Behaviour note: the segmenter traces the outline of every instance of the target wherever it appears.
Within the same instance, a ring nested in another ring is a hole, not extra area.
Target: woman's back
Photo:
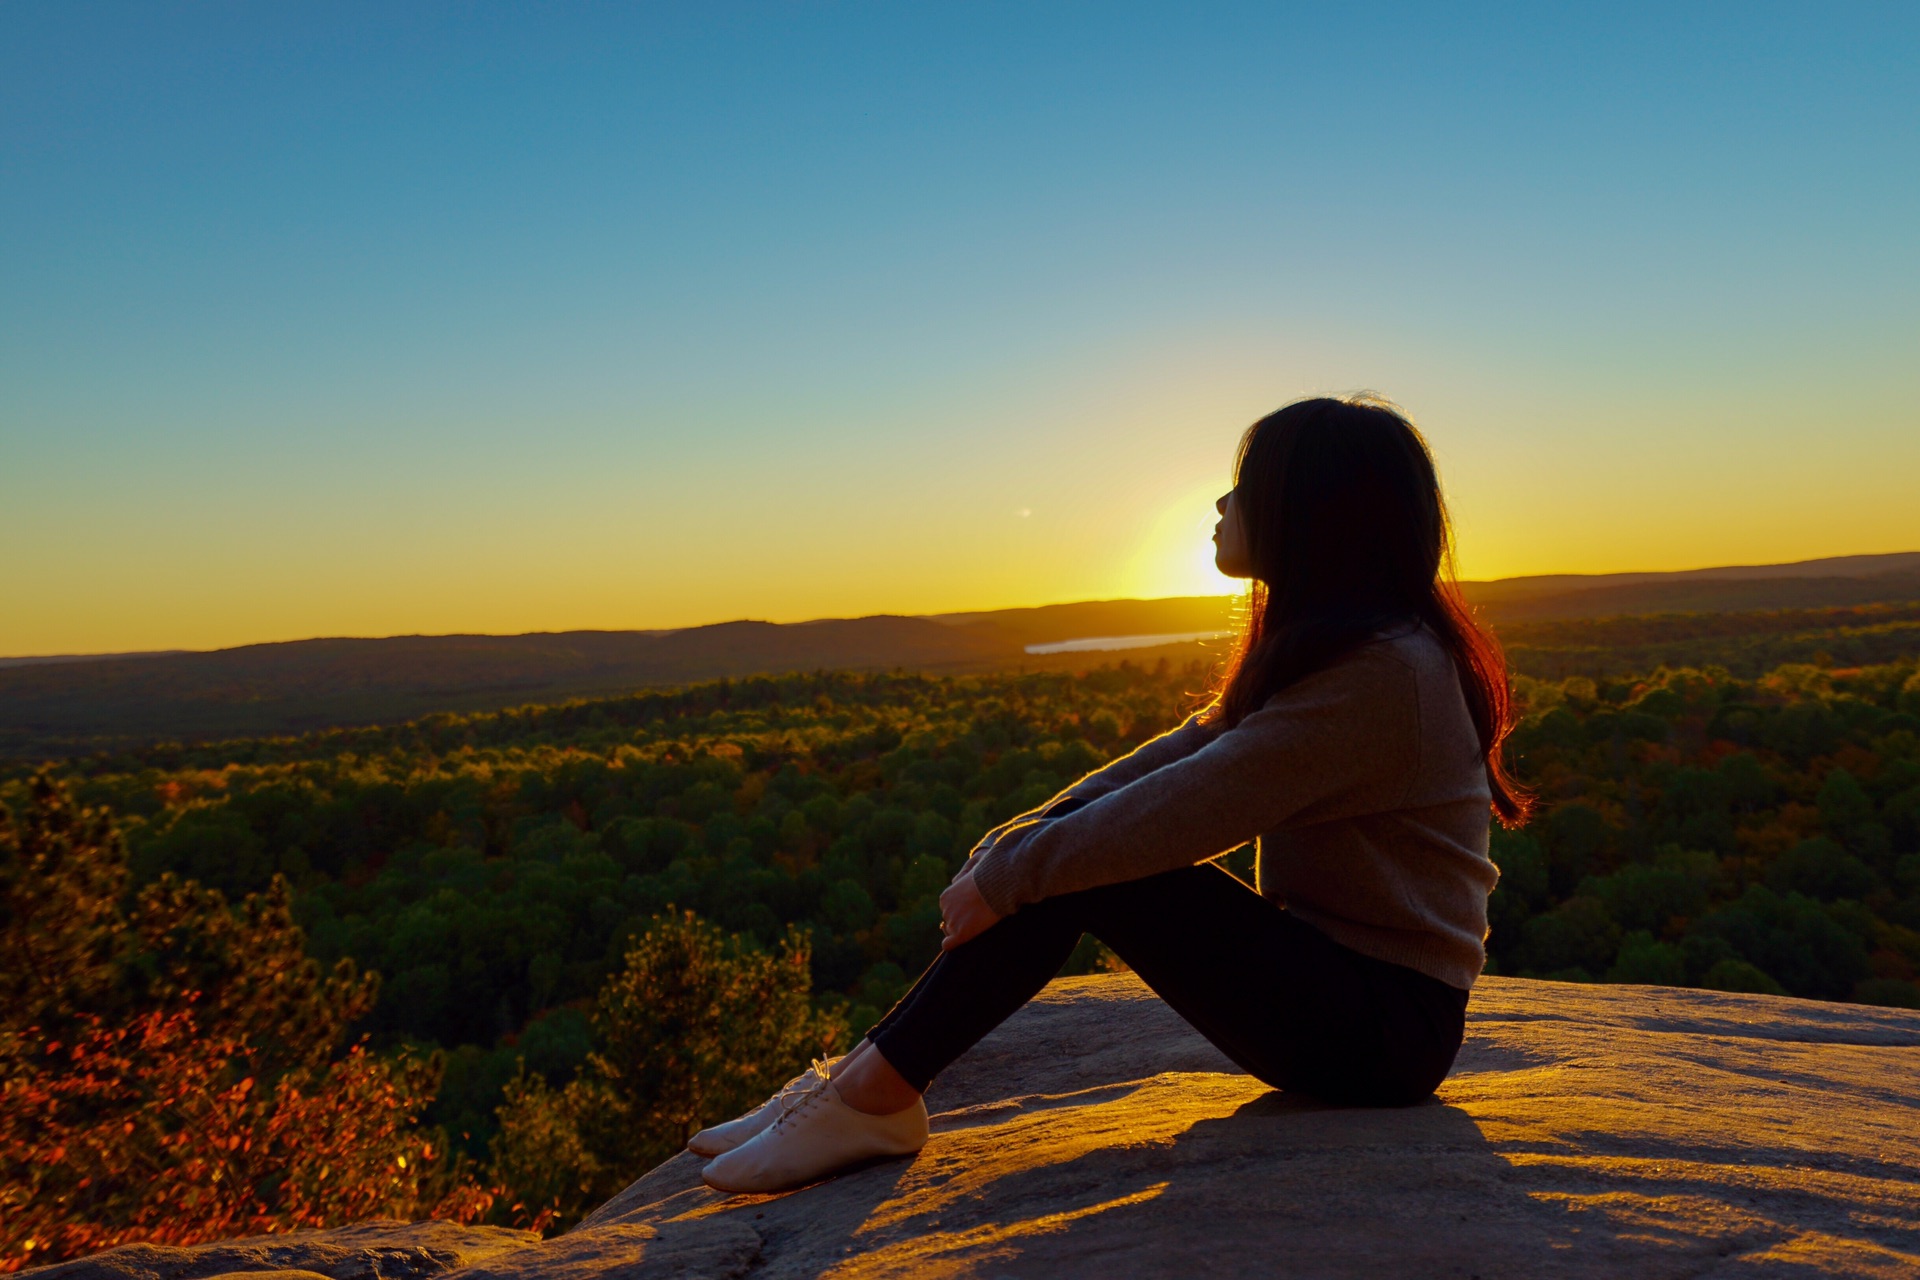
[[[1308,808],[1280,827],[1262,833],[1257,863],[1259,890],[1336,940],[1364,954],[1419,970],[1457,987],[1468,988],[1485,964],[1486,902],[1498,875],[1488,856],[1491,799],[1480,738],[1467,709],[1453,660],[1425,627],[1366,646],[1324,673],[1333,683],[1366,687],[1350,706],[1362,715],[1340,727],[1369,741],[1325,754],[1325,761],[1353,770],[1352,791],[1338,803]]]

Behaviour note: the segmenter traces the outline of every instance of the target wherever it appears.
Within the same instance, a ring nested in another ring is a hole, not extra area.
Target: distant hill
[[[19,666],[42,665],[82,662],[95,662],[109,659],[166,656],[195,651],[187,650],[158,650],[107,654],[65,654],[16,657],[0,657],[0,668]]]
[[[1724,612],[1847,606],[1920,599],[1920,552],[1841,557],[1778,565],[1736,566],[1675,572],[1598,575],[1552,575],[1463,583],[1465,594],[1495,622],[1565,618],[1591,618],[1654,613]]]
[[[820,669],[977,669],[1020,656],[1021,644],[990,626],[958,628],[921,618],[875,617],[790,625],[739,621],[667,633],[579,632],[506,636],[406,636],[377,639],[333,638],[255,645],[211,652],[0,668],[0,755],[57,755],[154,739],[271,735],[341,725],[395,722],[438,711],[471,711],[739,675]]]
[[[0,757],[62,756],[168,738],[192,739],[296,733],[328,726],[398,722],[438,711],[474,711],[727,677],[824,669],[962,671],[1085,667],[1117,659],[1190,658],[1205,651],[1192,642],[1114,653],[1031,654],[1027,648],[1083,638],[1190,634],[1231,628],[1236,597],[1188,597],[1153,600],[1112,600],[925,617],[879,616],[788,624],[738,621],[664,632],[594,632],[319,639],[200,652],[0,660]],[[1518,639],[1551,622],[1651,614],[1699,614],[1830,609],[1920,600],[1920,552],[1658,574],[1556,575],[1463,584],[1467,595],[1496,627]],[[1791,635],[1825,626],[1883,626],[1890,619],[1818,620],[1754,624],[1776,638],[1769,654],[1791,653]],[[1594,645],[1556,632],[1550,647],[1560,652]]]

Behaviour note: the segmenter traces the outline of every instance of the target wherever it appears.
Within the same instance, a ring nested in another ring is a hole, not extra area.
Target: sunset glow
[[[1092,598],[1231,591],[1210,566],[1211,507],[1247,423],[1299,395],[1378,388],[1416,416],[1440,457],[1467,576],[1671,569],[1920,549],[1920,366],[1917,48],[1912,15],[1786,12],[1716,23],[1647,10],[1624,42],[1610,16],[1569,13],[1535,21],[1226,9],[1204,24],[1175,9],[757,10],[737,21],[666,11],[119,7],[106,22],[51,4],[0,7],[0,533],[0,655],[211,646],[319,635],[674,627],[721,620],[969,610]]]
[[[1243,588],[1245,584],[1221,574],[1215,566],[1212,533],[1217,517],[1213,502],[1230,483],[1224,479],[1214,485],[1197,488],[1166,507],[1149,525],[1136,555],[1128,567],[1126,594],[1146,598],[1177,596],[1230,594]]]

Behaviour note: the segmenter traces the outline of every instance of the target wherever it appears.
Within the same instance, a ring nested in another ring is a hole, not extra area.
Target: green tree
[[[1621,930],[1601,899],[1580,895],[1526,922],[1521,950],[1522,963],[1539,974],[1589,980],[1608,969],[1621,943]]]
[[[1704,860],[1709,868],[1713,863],[1710,854],[1689,856],[1676,849],[1669,851],[1657,863],[1630,865],[1606,877],[1589,880],[1582,887],[1582,892],[1598,898],[1607,905],[1610,913],[1625,929],[1659,933],[1677,918],[1684,919],[1698,914],[1708,900],[1703,869],[1688,862]]]
[[[107,811],[78,809],[46,773],[29,781],[29,807],[19,822],[0,804],[0,1018],[11,1035],[32,1027],[59,1031],[84,1011],[98,1008],[116,983],[127,940],[120,928],[119,898],[126,880],[125,861]]]
[[[1764,971],[1749,962],[1736,958],[1728,957],[1715,962],[1707,971],[1699,984],[1706,989],[1740,993],[1779,995],[1787,994],[1786,989]]]
[[[1659,985],[1679,985],[1685,982],[1685,963],[1679,948],[1667,943],[1657,941],[1646,930],[1637,930],[1626,935],[1621,944],[1614,965],[1606,974],[1607,982]]]
[[[1548,856],[1549,883],[1555,895],[1571,896],[1584,877],[1601,872],[1615,834],[1601,813],[1586,804],[1568,803],[1553,810],[1542,825]]]
[[[1888,829],[1876,820],[1873,801],[1850,772],[1836,767],[1829,773],[1818,794],[1817,803],[1823,828],[1869,862],[1885,866],[1892,847]]]
[[[1830,838],[1815,838],[1801,841],[1779,857],[1768,871],[1767,882],[1770,887],[1785,893],[1798,893],[1823,901],[1863,898],[1875,887],[1875,877],[1866,864],[1849,854]]]
[[[790,930],[772,955],[685,912],[657,917],[627,950],[623,968],[600,990],[593,1019],[594,1049],[576,1078],[560,1089],[525,1071],[511,1085],[499,1113],[500,1134],[494,1146],[496,1178],[522,1205],[546,1211],[557,1224],[569,1224],[684,1144],[700,1128],[751,1108],[813,1057],[834,1053],[847,1032],[843,1020],[811,1006],[809,944],[805,934]]]
[[[1870,969],[1867,949],[1860,937],[1807,897],[1797,893],[1778,894],[1758,885],[1750,887],[1741,898],[1713,913],[1702,923],[1707,931],[1722,936],[1743,959],[1779,983],[1791,994],[1827,999],[1846,999]],[[1705,985],[1717,986],[1709,972]]]
[[[1901,710],[1909,714],[1920,715],[1920,671],[1917,671],[1904,682],[1899,697],[1898,704]]]

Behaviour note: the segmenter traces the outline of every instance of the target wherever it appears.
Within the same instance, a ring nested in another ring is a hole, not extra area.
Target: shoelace
[[[822,1096],[829,1081],[829,1068],[826,1060],[815,1058],[811,1064],[814,1082],[801,1088],[795,1088],[806,1078],[804,1074],[796,1080],[776,1098],[782,1108],[772,1127],[777,1129],[785,1125],[787,1121]]]
[[[810,1087],[808,1083],[810,1072],[802,1072],[791,1079],[763,1106],[773,1106]],[[820,1060],[814,1060],[816,1069]],[[810,1073],[817,1075],[817,1070]]]

